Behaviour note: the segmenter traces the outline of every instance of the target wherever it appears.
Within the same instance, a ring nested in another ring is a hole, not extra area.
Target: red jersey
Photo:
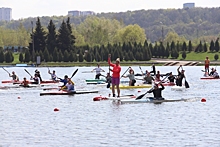
[[[112,77],[117,78],[121,77],[120,76],[120,73],[121,69],[120,65],[118,65],[111,63],[110,58],[108,58],[108,64],[113,67],[112,72],[113,72]]]

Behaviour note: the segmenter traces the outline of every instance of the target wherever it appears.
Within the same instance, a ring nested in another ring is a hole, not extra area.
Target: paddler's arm
[[[114,66],[115,65],[111,63],[111,59],[109,58],[111,58],[111,54],[110,53],[108,59],[108,63],[110,66]]]
[[[161,88],[159,89],[164,90],[165,89],[164,84],[163,86],[162,82],[158,83],[161,85]]]

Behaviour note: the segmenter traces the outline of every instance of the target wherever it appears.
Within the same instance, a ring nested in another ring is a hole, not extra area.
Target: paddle
[[[186,80],[186,76],[185,79],[185,88],[189,88],[189,85],[187,81]],[[181,65],[181,67],[183,71],[183,67]]]
[[[3,70],[5,70],[9,75],[10,73],[3,67],[2,66]]]
[[[128,68],[123,74],[121,77],[123,77],[125,74],[131,67],[128,67]]]
[[[108,88],[110,88],[110,82],[108,82],[107,87]],[[110,63],[109,65],[109,76],[110,74]],[[111,57],[110,55],[109,57]]]
[[[153,87],[145,93],[137,97],[135,100],[141,99],[142,98],[148,93],[155,88]]]
[[[32,76],[25,68],[24,70],[32,77]]]
[[[144,74],[142,70],[141,66],[139,66],[139,68],[141,71],[144,76]]]
[[[75,70],[75,71],[70,78],[70,79],[77,73],[78,69]]]

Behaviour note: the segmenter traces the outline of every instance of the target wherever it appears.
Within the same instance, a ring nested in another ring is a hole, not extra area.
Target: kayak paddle
[[[123,74],[121,77],[123,77],[125,74],[131,67],[128,67],[128,68]]]
[[[75,71],[70,78],[70,79],[77,73],[78,69],[75,70]]]
[[[10,73],[3,67],[2,66],[3,70],[5,70],[9,75]]]
[[[24,70],[32,77],[32,76],[25,68]]]

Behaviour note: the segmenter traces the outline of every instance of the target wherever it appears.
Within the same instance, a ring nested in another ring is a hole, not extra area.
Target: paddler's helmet
[[[66,79],[69,77],[66,75],[63,77]]]

